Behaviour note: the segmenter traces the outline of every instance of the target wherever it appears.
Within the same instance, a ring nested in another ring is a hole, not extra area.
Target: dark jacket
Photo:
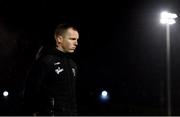
[[[77,67],[70,57],[70,55],[64,53],[54,48],[45,55],[43,55],[37,60],[28,77],[26,86],[25,91],[25,104],[26,110],[30,113],[38,112],[40,116],[41,115],[76,115],[76,89],[75,82],[77,74]]]

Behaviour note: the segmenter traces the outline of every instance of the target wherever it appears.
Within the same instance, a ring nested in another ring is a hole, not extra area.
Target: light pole
[[[174,24],[175,22],[176,24],[175,18],[177,18],[177,15],[173,13],[170,13],[165,11],[161,13],[161,16],[160,23],[165,24],[166,24],[166,49],[167,53],[166,57],[167,67],[166,71],[167,75],[166,84],[167,82],[167,114],[170,116],[172,114],[171,109],[171,74],[170,67],[171,69],[170,54],[170,25]]]

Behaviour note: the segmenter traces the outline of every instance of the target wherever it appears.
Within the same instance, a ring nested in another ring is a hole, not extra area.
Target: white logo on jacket
[[[58,65],[62,63],[59,62],[55,62],[57,63],[54,63],[54,65]]]
[[[64,72],[64,69],[59,67],[56,69],[55,68],[55,72],[58,74],[62,72],[63,70]]]
[[[74,77],[76,76],[76,72],[75,68],[72,68],[72,72]]]

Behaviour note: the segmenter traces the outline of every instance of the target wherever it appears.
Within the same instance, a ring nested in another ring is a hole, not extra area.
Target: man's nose
[[[78,41],[75,41],[75,45],[77,46],[78,45]]]

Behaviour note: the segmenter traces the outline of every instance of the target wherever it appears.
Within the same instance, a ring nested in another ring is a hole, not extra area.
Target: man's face
[[[59,42],[60,40],[60,45],[59,45],[62,51],[66,53],[73,53],[76,48],[76,47],[78,44],[79,35],[77,31],[72,29],[73,28],[69,28],[63,35],[63,36],[58,37]]]

